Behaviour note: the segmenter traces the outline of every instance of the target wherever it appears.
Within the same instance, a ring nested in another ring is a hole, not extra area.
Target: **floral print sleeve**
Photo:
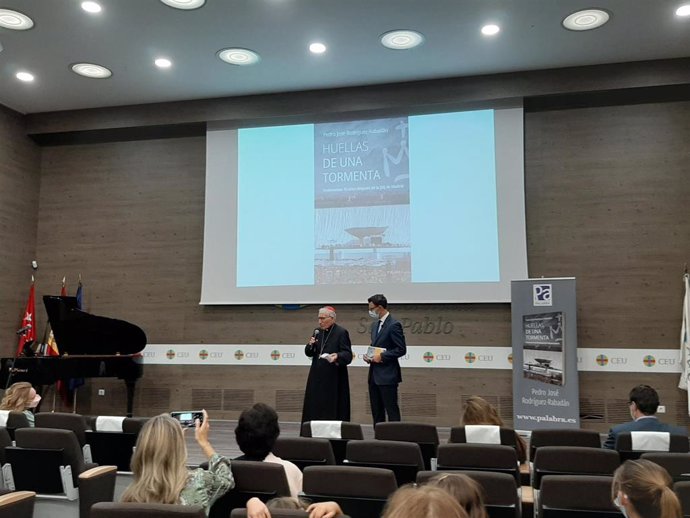
[[[180,498],[181,503],[185,505],[198,505],[204,507],[207,515],[212,504],[218,499],[234,487],[234,481],[231,469],[230,459],[215,453],[209,461],[209,469],[205,470],[201,468],[191,471],[186,487],[182,491]]]

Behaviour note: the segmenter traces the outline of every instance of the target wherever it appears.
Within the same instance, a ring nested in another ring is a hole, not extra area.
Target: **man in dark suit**
[[[401,417],[398,402],[398,385],[402,380],[398,358],[406,354],[406,343],[401,323],[393,318],[387,310],[387,298],[381,294],[375,294],[368,299],[369,313],[371,317],[376,319],[371,328],[371,347],[386,349],[382,352],[377,350],[371,357],[365,355],[364,359],[370,366],[368,377],[369,393],[372,413],[374,424],[386,421],[386,414],[389,421],[400,421]]]
[[[639,385],[630,390],[629,399],[630,413],[633,421],[614,426],[610,431],[608,436],[603,446],[604,448],[615,449],[616,438],[619,433],[637,431],[654,431],[669,432],[673,434],[687,435],[687,429],[680,427],[670,425],[660,422],[655,415],[659,405],[659,397],[657,391],[649,385]]]

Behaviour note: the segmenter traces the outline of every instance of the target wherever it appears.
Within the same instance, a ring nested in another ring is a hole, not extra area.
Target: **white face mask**
[[[621,504],[619,496],[616,496],[613,502],[616,507],[618,508],[625,518],[627,518],[627,512],[624,506]]]
[[[369,310],[369,312],[368,312],[370,317],[375,319],[380,317],[379,316],[374,310]]]
[[[36,408],[40,402],[41,400],[41,396],[37,394],[36,395],[32,401],[27,405],[29,409],[30,408]]]

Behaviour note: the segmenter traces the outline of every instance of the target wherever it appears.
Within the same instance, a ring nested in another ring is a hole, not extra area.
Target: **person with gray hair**
[[[318,325],[305,347],[305,354],[312,359],[306,387],[302,417],[302,422],[317,420],[327,420],[350,421],[350,401],[349,380],[347,366],[352,360],[352,354],[351,341],[347,329],[337,324],[335,309],[331,306],[323,306],[318,313]]]

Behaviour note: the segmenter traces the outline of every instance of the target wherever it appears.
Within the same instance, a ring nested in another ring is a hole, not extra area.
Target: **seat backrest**
[[[12,445],[12,440],[7,429],[4,427],[0,427],[0,466],[5,463],[5,456],[4,449],[7,447]]]
[[[431,469],[431,459],[437,457],[437,454],[439,442],[438,431],[435,425],[424,423],[392,422],[382,422],[375,425],[375,438],[379,440],[416,442],[420,447],[424,461],[425,469]]]
[[[346,444],[351,440],[363,440],[364,437],[362,428],[360,424],[343,421],[341,424],[341,439],[329,438],[334,455],[335,463],[339,465],[343,463],[346,451]],[[301,437],[312,437],[311,422],[307,420],[307,422],[302,423],[300,433]]]
[[[646,450],[633,449],[633,441],[631,432],[622,432],[616,435],[615,449],[620,453],[621,461],[632,459],[638,459]],[[688,453],[690,444],[687,436],[669,433],[668,438],[669,452]],[[635,432],[642,435],[645,432]],[[653,432],[652,433],[657,434],[660,432]]]
[[[90,446],[93,461],[100,465],[116,465],[119,471],[131,471],[130,463],[137,437],[135,433],[113,432],[99,432],[93,431],[86,433],[86,441]]]
[[[6,427],[9,434],[13,441],[15,438],[15,431],[22,428],[29,428],[30,426],[27,416],[22,412],[13,411],[8,413],[6,423]]]
[[[66,464],[62,449],[39,449],[14,447],[10,446],[5,449],[5,461],[11,465],[15,489],[32,491],[45,494],[62,494],[64,490],[60,467]]]
[[[0,518],[32,518],[33,515],[36,493],[32,491],[15,491],[0,496]]]
[[[305,497],[314,502],[332,500],[338,502],[344,513],[351,516],[366,518],[380,516],[388,496],[398,488],[393,471],[387,469],[363,467],[339,466],[311,466],[304,469],[303,490]]]
[[[100,466],[83,472],[79,477],[79,518],[90,518],[90,511],[93,504],[100,502],[112,502],[114,499],[115,485],[117,473],[116,466]]]
[[[459,426],[457,427],[452,427],[450,431],[449,443],[467,443],[478,442],[486,444],[492,443],[488,441],[477,441],[467,440],[466,426]],[[498,444],[506,445],[516,447],[516,435],[514,430],[506,427],[497,427],[498,429],[499,440]]]
[[[438,470],[469,470],[488,471],[506,473],[514,477],[517,483],[520,479],[520,475],[516,450],[512,446],[462,443],[441,445],[438,449]]]
[[[600,448],[592,448],[573,446],[544,446],[537,449],[532,471],[532,486],[536,489],[540,489],[541,479],[547,475],[596,475],[611,476],[620,464],[620,458],[617,451]]]
[[[78,487],[78,477],[86,469],[82,451],[75,434],[69,430],[53,429],[31,428],[16,429],[15,438],[17,447],[31,449],[59,449],[63,450],[63,458],[65,463],[70,465],[72,470],[72,475],[75,487]]]
[[[392,471],[387,469],[362,467],[340,466],[312,466],[304,469],[303,488],[304,493],[324,495],[370,498],[386,498],[397,489],[397,484]]]
[[[81,447],[86,444],[85,433],[88,428],[86,421],[82,415],[78,414],[49,412],[42,412],[35,415],[35,426],[38,428],[47,428],[69,430],[74,432]]]
[[[341,422],[341,439],[352,440],[361,440],[364,438],[362,428],[360,424],[346,421]],[[312,437],[311,422],[309,421],[302,423],[300,434],[303,437]]]
[[[680,481],[673,484],[673,489],[677,496],[680,502],[683,515],[686,518],[690,517],[690,481]]]
[[[641,455],[641,459],[646,459],[664,467],[675,481],[690,481],[690,453],[666,452],[646,452]]]
[[[566,518],[578,516],[582,517],[589,516],[593,518],[619,517],[623,516],[611,500],[611,493],[612,477],[604,476],[566,475],[557,476],[547,475],[542,480],[538,503],[538,515],[542,518]]]
[[[307,466],[312,465],[335,465],[335,459],[331,443],[328,439],[305,437],[281,437],[277,438],[272,450],[275,455],[283,459],[291,461],[295,464],[302,470]]]
[[[376,440],[364,440],[360,441],[351,441],[347,444],[346,453],[346,463],[353,466],[378,467],[392,470],[395,475],[398,485],[402,485],[415,481],[417,472],[424,469],[424,462],[419,444],[412,442]]]
[[[530,460],[534,460],[536,449],[543,446],[578,446],[596,448],[601,448],[601,439],[599,433],[593,430],[573,429],[543,429],[532,431],[530,439]]]
[[[199,506],[192,506],[169,504],[115,503],[109,502],[95,503],[91,509],[91,518],[196,518],[206,518],[205,510]]]
[[[128,417],[123,420],[122,425],[122,431],[125,433],[129,433],[133,434],[138,435],[144,425],[150,418],[146,417]]]
[[[259,498],[264,502],[279,496],[290,496],[290,491],[284,467],[277,463],[254,461],[245,461],[233,460],[231,464],[235,487],[212,504],[209,514],[209,518],[227,518],[232,509],[244,507],[249,499],[253,497]]]

